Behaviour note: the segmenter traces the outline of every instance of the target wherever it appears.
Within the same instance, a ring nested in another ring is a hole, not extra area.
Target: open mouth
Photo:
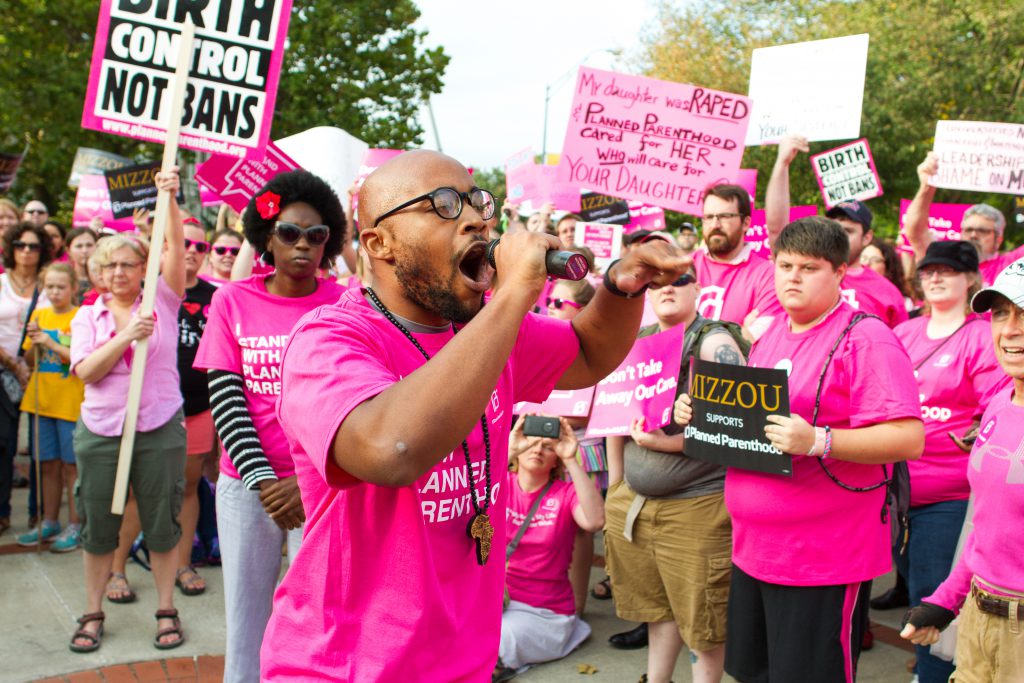
[[[494,272],[486,258],[486,242],[481,240],[473,243],[465,250],[458,264],[458,268],[471,290],[482,292],[490,288]]]
[[[1024,347],[1016,346],[1001,346],[1001,351],[1007,356],[1018,358],[1024,357]]]

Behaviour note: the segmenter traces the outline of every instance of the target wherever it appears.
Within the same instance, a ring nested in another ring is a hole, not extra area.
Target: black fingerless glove
[[[918,629],[931,626],[937,627],[940,631],[945,629],[956,617],[955,612],[931,603],[923,602],[921,604],[907,611],[904,616],[901,625],[901,629],[909,623]]]

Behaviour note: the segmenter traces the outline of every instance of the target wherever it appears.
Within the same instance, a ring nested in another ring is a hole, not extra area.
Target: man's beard
[[[395,274],[406,298],[423,308],[447,320],[461,324],[469,322],[479,311],[482,301],[475,306],[466,306],[454,295],[455,281],[460,273],[457,264],[457,255],[453,255],[451,266],[451,275],[446,282],[426,263],[421,251],[409,249],[395,260]]]
[[[708,250],[712,255],[719,256],[724,256],[729,254],[735,249],[739,242],[740,237],[734,242],[726,232],[716,232],[706,237],[706,241]],[[725,242],[718,241],[717,246],[712,246],[712,238],[721,238]]]

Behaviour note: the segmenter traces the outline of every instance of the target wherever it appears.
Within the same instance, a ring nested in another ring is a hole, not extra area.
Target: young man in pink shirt
[[[284,353],[278,414],[292,453],[306,513],[304,542],[276,595],[261,654],[261,677],[276,681],[485,681],[491,676],[498,653],[503,586],[504,512],[508,493],[503,486],[513,405],[518,401],[542,402],[551,389],[591,386],[612,371],[630,350],[643,311],[642,289],[673,282],[688,264],[677,248],[658,240],[642,245],[611,266],[593,301],[571,323],[529,314],[546,280],[545,253],[561,246],[554,236],[526,231],[505,236],[495,254],[496,270],[487,265],[485,237],[495,216],[494,200],[457,161],[433,151],[400,154],[370,175],[360,191],[361,243],[372,263],[374,287],[347,291],[338,302],[309,313],[294,329]]]
[[[967,473],[974,502],[973,528],[968,536],[958,563],[938,589],[906,614],[902,636],[918,645],[932,645],[959,611],[955,674],[950,678],[958,683],[1024,681],[1024,572],[1024,534],[1020,533],[1024,519],[1024,318],[1024,258],[1006,268],[989,287],[973,297],[972,308],[977,313],[991,312],[990,326],[997,359],[1014,384],[994,397],[982,417],[979,434],[970,457]]]
[[[972,242],[978,251],[980,262],[979,268],[985,285],[991,285],[997,276],[1010,264],[1024,256],[1024,244],[1009,252],[1001,252],[1006,222],[1005,216],[997,209],[987,204],[975,204],[968,209],[961,220],[961,239]],[[933,152],[929,152],[926,158],[917,168],[920,186],[905,215],[904,229],[914,251],[915,260],[920,261],[925,255],[926,250],[933,237],[928,228],[928,216],[937,188],[931,185],[931,180],[938,171],[938,156]]]
[[[860,260],[861,252],[873,239],[872,224],[874,215],[865,204],[856,200],[846,200],[827,210],[826,216],[837,221],[847,234],[850,244],[848,264],[842,286],[843,298],[854,308],[862,312],[878,316],[891,328],[907,320],[908,316],[903,296],[899,289],[885,278],[874,271],[861,265]],[[806,139],[791,135],[780,142],[777,159],[768,184],[765,197],[766,227],[771,243],[788,220],[790,205],[789,180],[789,167],[800,151],[810,151]]]
[[[773,245],[775,290],[784,311],[752,347],[747,365],[787,370],[789,377],[790,416],[769,416],[765,434],[777,449],[794,457],[792,477],[728,468],[724,495],[733,526],[733,567],[729,598],[725,670],[740,682],[853,683],[870,580],[890,570],[890,534],[884,484],[891,470],[885,464],[921,456],[924,435],[912,367],[897,338],[885,324],[872,317],[856,320],[857,312],[841,295],[841,283],[847,267],[849,241],[835,221],[813,216],[790,223]],[[688,425],[693,410],[685,394],[676,401],[675,422]]]

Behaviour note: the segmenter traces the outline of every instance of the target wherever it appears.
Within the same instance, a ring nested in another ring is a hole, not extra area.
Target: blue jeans
[[[909,541],[907,551],[907,576],[910,604],[914,606],[920,604],[922,598],[929,596],[949,575],[967,509],[967,500],[947,501],[911,508],[909,512]],[[917,672],[920,683],[946,683],[955,668],[953,664],[931,655],[928,647],[915,646],[917,661]]]

